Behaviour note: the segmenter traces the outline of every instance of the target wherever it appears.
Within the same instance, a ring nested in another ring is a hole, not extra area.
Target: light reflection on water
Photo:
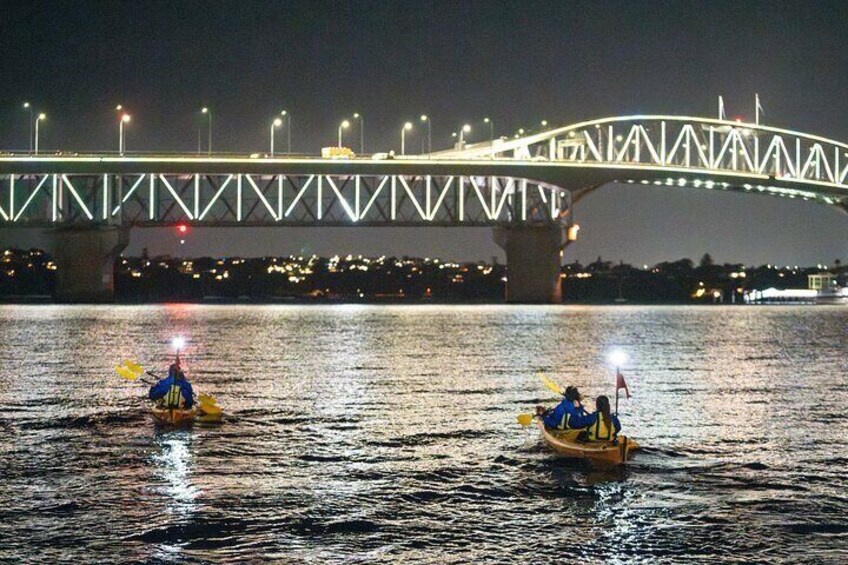
[[[0,307],[0,433],[0,558],[35,562],[136,560],[226,562],[238,559],[369,562],[549,561],[575,555],[591,562],[750,560],[845,561],[848,530],[844,442],[848,393],[845,352],[848,310],[836,307],[722,308],[645,307],[355,306],[220,307],[171,305],[159,307]],[[613,391],[614,378],[604,356],[613,346],[625,348],[631,358],[624,371],[634,398],[620,401],[624,429],[646,447],[627,469],[601,470],[558,459],[540,445],[537,431],[518,428],[514,416],[552,398],[533,375],[538,368],[563,382],[579,385],[587,398]],[[145,413],[144,388],[112,375],[112,366],[128,357],[163,372],[171,336],[189,336],[185,362],[196,387],[217,397],[229,416],[223,424],[176,431],[157,430]]]

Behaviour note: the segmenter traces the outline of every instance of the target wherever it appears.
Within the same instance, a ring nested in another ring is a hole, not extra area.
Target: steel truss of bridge
[[[0,226],[35,226],[105,224],[128,226],[161,225],[189,222],[205,225],[329,226],[380,225],[415,226],[508,226],[570,223],[572,204],[596,188],[611,183],[729,190],[812,201],[848,210],[848,144],[812,135],[755,124],[701,118],[663,115],[604,118],[531,134],[515,139],[498,139],[425,155],[384,160],[356,159],[209,157],[161,156],[0,156]]]
[[[185,222],[214,226],[242,225],[267,226],[349,226],[353,225],[434,226],[485,226],[557,223],[564,220],[569,209],[570,192],[526,179],[496,176],[434,175],[282,174],[213,173],[177,174],[152,173],[114,174],[28,173],[0,175],[0,223],[24,226],[115,224],[126,226],[172,225]]]
[[[818,136],[774,127],[735,121],[668,115],[639,115],[592,120],[512,139],[495,140],[435,154],[438,158],[482,158],[499,159],[505,156],[525,162],[544,162],[581,165],[588,170],[606,169],[610,181],[673,186],[686,186],[735,190],[814,201],[845,208],[848,201],[848,144]]]

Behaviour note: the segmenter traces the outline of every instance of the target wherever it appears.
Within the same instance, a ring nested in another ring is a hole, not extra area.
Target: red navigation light
[[[177,226],[177,229],[181,235],[187,233],[188,229],[187,225],[181,224]]]

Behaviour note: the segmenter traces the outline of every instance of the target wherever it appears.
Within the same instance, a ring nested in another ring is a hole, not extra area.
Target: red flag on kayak
[[[616,393],[619,389],[624,388],[625,390],[627,399],[630,399],[630,395],[628,387],[622,374],[617,370],[616,381]]]

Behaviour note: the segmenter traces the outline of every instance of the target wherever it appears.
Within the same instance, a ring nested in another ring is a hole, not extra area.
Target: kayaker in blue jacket
[[[192,387],[186,378],[178,363],[174,363],[169,368],[169,373],[167,377],[159,381],[149,389],[149,398],[152,400],[157,400],[162,407],[169,408],[181,408],[190,409],[194,404]]]
[[[581,403],[581,396],[577,388],[573,386],[566,387],[563,401],[553,409],[546,409],[542,406],[537,406],[537,414],[541,416],[546,426],[552,428],[564,430],[565,429],[585,429],[596,421],[596,417],[587,413]]]
[[[595,420],[587,429],[587,441],[613,441],[621,429],[621,425],[617,416],[611,414],[610,402],[608,396],[602,395],[596,398],[596,411],[591,415]]]

